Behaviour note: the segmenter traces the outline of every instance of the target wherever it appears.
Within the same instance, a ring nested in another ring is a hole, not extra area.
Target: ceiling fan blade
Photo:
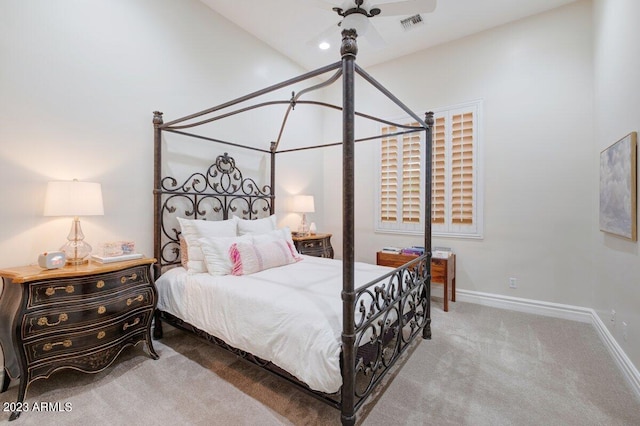
[[[307,41],[307,44],[317,47],[321,42],[328,42],[335,41],[340,39],[339,35],[340,29],[340,22],[337,22],[324,30],[313,38]]]
[[[386,46],[386,42],[378,30],[376,29],[374,24],[370,24],[364,37],[374,48],[381,48]]]
[[[314,6],[327,10],[331,11],[332,7],[338,7],[343,5],[344,1],[345,0],[303,0],[308,3],[312,3]]]
[[[434,11],[437,4],[437,0],[404,0],[404,1],[388,3],[380,3],[373,6],[379,8],[381,12],[379,16],[415,15],[421,13],[429,13]]]

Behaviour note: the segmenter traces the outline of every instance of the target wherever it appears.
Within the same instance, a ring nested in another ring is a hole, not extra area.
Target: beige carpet
[[[443,313],[440,300],[433,299],[433,340],[419,342],[388,382],[385,391],[364,407],[359,416],[358,424],[370,425],[640,425],[640,405],[591,325],[519,313],[459,302],[450,304],[450,312]],[[153,362],[140,347],[130,348],[106,371],[93,375],[66,370],[32,384],[27,395],[27,402],[70,403],[72,410],[64,412],[25,412],[13,425],[289,425],[339,424],[339,412],[234,356],[174,329],[155,344],[161,359]],[[1,403],[15,401],[17,390],[15,386],[0,396]],[[7,422],[10,413],[0,412],[0,421]]]

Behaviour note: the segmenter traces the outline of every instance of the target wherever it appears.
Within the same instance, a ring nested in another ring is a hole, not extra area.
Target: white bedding
[[[156,282],[159,297],[158,309],[168,312],[240,349],[272,362],[293,375],[314,390],[329,393],[338,392],[342,383],[339,364],[342,324],[342,262],[337,260],[303,256],[303,260],[296,263],[243,276],[212,276],[206,273],[188,274],[184,268],[174,268],[163,274]],[[392,268],[360,263],[355,263],[355,278],[356,288],[389,272]]]

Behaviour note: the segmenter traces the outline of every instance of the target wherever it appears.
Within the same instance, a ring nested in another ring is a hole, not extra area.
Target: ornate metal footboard
[[[354,321],[356,334],[355,348],[359,348],[356,355],[355,376],[355,409],[357,410],[421,331],[423,338],[431,338],[430,321],[430,279],[429,256],[425,254],[405,265],[357,289]]]

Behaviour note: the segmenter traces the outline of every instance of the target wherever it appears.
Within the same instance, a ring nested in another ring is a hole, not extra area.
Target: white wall
[[[485,237],[482,241],[436,238],[433,245],[451,246],[457,254],[457,287],[464,289],[584,306],[591,305],[594,281],[592,265],[593,215],[588,214],[593,207],[593,100],[591,4],[583,1],[418,53],[367,70],[411,108],[422,113],[427,110],[477,99],[484,100],[484,153]],[[358,194],[356,205],[358,219],[356,253],[357,260],[375,262],[375,252],[385,245],[402,246],[421,243],[420,238],[374,233],[376,169],[373,165],[376,143],[358,147],[357,168]],[[367,98],[372,95],[361,84],[357,106],[368,112],[381,104]],[[325,219],[331,229],[341,229],[340,211],[331,204],[331,209],[325,211]],[[336,187],[340,174],[325,173],[325,192]],[[338,151],[327,153],[325,171],[340,157]],[[508,277],[517,277],[519,286],[516,290],[508,288]],[[391,117],[399,113],[378,108]]]
[[[594,179],[591,185],[597,189],[599,172],[599,153],[612,144],[632,131],[640,132],[640,99],[637,95],[640,91],[640,39],[638,35],[638,18],[640,14],[640,2],[633,0],[594,0],[595,35],[594,39],[595,65],[595,136],[592,165]],[[596,281],[593,297],[593,306],[627,355],[634,363],[636,367],[640,366],[640,276],[639,244],[600,232],[597,221],[593,229],[594,273]],[[628,323],[628,338],[624,340],[622,322]],[[590,210],[598,212],[597,192]],[[611,321],[611,310],[616,310],[616,322]]]
[[[0,188],[3,206],[0,212],[0,268],[34,263],[39,252],[58,248],[64,242],[72,219],[42,217],[46,181],[77,179],[102,183],[105,216],[82,218],[83,229],[89,244],[126,238],[134,240],[140,252],[152,256],[153,110],[163,110],[167,121],[207,108],[300,74],[302,69],[195,0],[95,0],[88,2],[77,0],[32,0],[28,1],[2,0],[0,4],[0,173]],[[244,142],[252,142],[266,149],[276,137],[283,110],[279,109],[266,119],[251,122],[243,128]],[[299,192],[322,192],[321,165],[312,160],[294,187],[281,186],[279,196]],[[320,132],[318,121],[306,117],[290,131],[299,135],[292,140],[311,139]],[[202,164],[209,164],[224,148],[207,145],[176,160],[189,162],[206,155]],[[281,161],[278,175],[285,178],[293,172]],[[287,222],[284,203],[278,201],[278,214]],[[300,154],[298,158],[309,159],[311,154]],[[265,131],[264,123],[272,125]]]

